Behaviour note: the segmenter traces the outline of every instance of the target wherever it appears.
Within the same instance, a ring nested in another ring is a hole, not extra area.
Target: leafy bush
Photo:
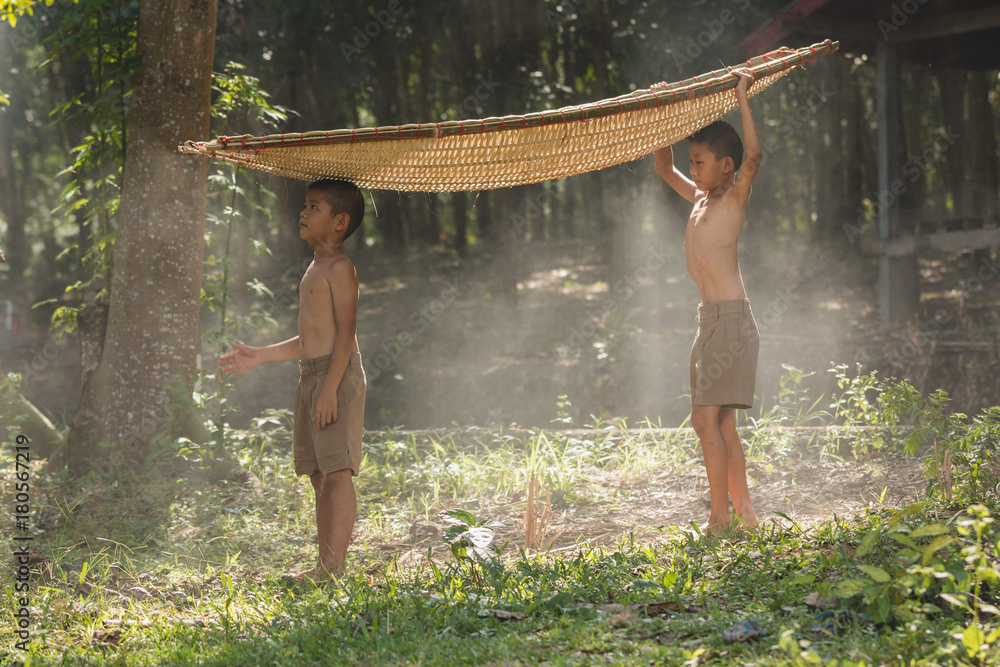
[[[1000,439],[1000,406],[987,409],[971,420],[963,413],[949,412],[948,405],[950,400],[946,392],[939,390],[925,397],[907,381],[879,379],[876,371],[848,376],[846,365],[835,365],[832,370],[842,391],[831,406],[833,417],[847,427],[877,427],[847,430],[856,457],[902,442],[902,453],[911,456],[924,455],[924,473],[931,480],[927,490],[929,497],[939,494],[949,501],[965,504],[980,502],[995,503],[1000,494],[1000,465],[996,464]]]

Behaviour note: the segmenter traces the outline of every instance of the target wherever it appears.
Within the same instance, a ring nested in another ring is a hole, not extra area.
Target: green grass
[[[11,567],[5,570],[0,652],[31,665],[484,665],[786,664],[863,665],[1000,664],[1000,556],[995,501],[984,472],[967,485],[971,469],[955,467],[951,501],[940,495],[895,511],[876,504],[862,514],[805,527],[785,518],[717,538],[675,526],[619,532],[609,538],[586,532],[549,536],[549,550],[525,553],[520,525],[509,524],[525,510],[524,489],[533,471],[552,494],[555,513],[601,515],[636,488],[655,486],[658,474],[683,475],[702,470],[690,432],[623,431],[615,428],[585,432],[510,432],[472,428],[420,433],[384,431],[366,434],[363,474],[357,481],[360,512],[346,578],[338,583],[294,583],[287,575],[311,565],[316,553],[311,486],[290,472],[288,415],[270,412],[247,431],[232,432],[229,447],[261,481],[261,495],[208,477],[178,457],[196,457],[189,443],[163,443],[154,470],[139,478],[114,469],[72,484],[39,468],[31,472],[31,535],[45,559],[32,565],[30,651],[16,650],[14,614],[20,606]],[[797,457],[824,457],[832,446],[813,437],[797,445],[779,431],[762,431],[760,426],[800,424],[803,412],[797,409],[758,417],[750,464],[762,467]],[[443,540],[446,527],[439,512],[461,507],[496,532],[497,558],[456,557]],[[837,636],[814,636],[809,627],[818,622],[817,599],[852,613]],[[723,630],[753,616],[766,634],[744,643],[724,641]],[[966,441],[955,457],[985,469],[993,448]],[[15,506],[12,464],[0,473],[0,497],[7,508]],[[987,434],[998,422],[992,413],[972,421],[970,429]]]

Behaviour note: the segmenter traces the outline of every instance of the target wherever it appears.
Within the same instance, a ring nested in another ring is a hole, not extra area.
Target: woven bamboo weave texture
[[[739,80],[727,67],[680,82],[655,86],[594,103],[523,115],[469,120],[275,135],[222,137],[209,142],[187,142],[180,151],[219,159],[277,175],[310,181],[325,177],[351,180],[361,188],[437,192],[492,189],[556,179],[609,167],[638,158],[683,139],[734,109],[737,103],[733,92]],[[746,64],[756,75],[748,95],[756,95],[795,67],[836,50],[838,43],[829,40],[796,51],[783,49],[751,59]]]

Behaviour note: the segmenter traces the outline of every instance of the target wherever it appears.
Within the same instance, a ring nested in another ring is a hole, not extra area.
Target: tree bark
[[[217,5],[213,0],[146,0],[140,5],[137,41],[141,67],[132,98],[121,207],[106,332],[100,364],[83,395],[69,443],[68,458],[74,471],[83,472],[96,458],[93,442],[113,442],[112,451],[133,463],[142,463],[154,436],[181,426],[177,416],[189,401],[196,365],[204,236],[207,162],[180,155],[176,149],[184,140],[208,136],[211,77]]]
[[[0,113],[0,211],[7,225],[7,234],[3,248],[6,252],[7,269],[19,279],[29,264],[30,250],[25,231],[26,213],[24,179],[24,171],[18,169],[13,157],[16,146],[16,119],[24,117],[24,100],[16,95],[12,95],[10,106],[4,113]],[[16,70],[22,71],[26,70],[24,49],[15,48],[8,26],[4,23],[0,28],[0,39],[5,43],[0,48],[0,71],[9,72]],[[20,157],[21,166],[27,163],[26,152],[22,150]]]

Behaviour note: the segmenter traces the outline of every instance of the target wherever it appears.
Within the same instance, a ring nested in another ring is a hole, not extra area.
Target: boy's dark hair
[[[345,241],[360,226],[364,216],[365,205],[363,196],[359,188],[349,181],[333,179],[321,179],[311,183],[308,187],[308,191],[319,191],[324,195],[331,208],[331,214],[336,215],[346,212],[350,218],[344,237]]]
[[[687,139],[691,142],[705,143],[719,161],[729,156],[734,161],[734,172],[738,170],[742,163],[744,151],[742,142],[734,127],[724,120],[718,120],[694,133]]]

